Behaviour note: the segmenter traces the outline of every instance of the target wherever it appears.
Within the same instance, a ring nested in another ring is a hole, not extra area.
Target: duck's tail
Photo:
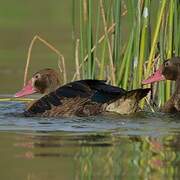
[[[143,89],[137,89],[128,91],[126,95],[125,94],[125,99],[133,99],[137,101],[138,102],[143,98],[150,92],[151,88],[147,88]]]
[[[149,92],[152,89],[148,88],[145,88],[147,89],[137,89],[129,91],[119,99],[110,104],[106,107],[106,111],[115,112],[121,114],[129,114],[133,113],[137,111],[139,106],[138,105],[140,100],[146,96]]]

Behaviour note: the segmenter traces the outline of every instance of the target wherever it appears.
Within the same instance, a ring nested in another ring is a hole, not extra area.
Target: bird
[[[105,80],[88,79],[73,81],[61,86],[60,81],[59,74],[53,69],[49,68],[45,68],[35,73],[25,86],[20,91],[15,94],[15,97],[21,97],[36,93],[42,94],[43,96],[29,104],[23,113],[27,117],[37,116],[46,117],[60,117],[83,116],[92,116],[104,113],[105,112],[110,112],[122,114],[130,114],[135,112],[139,109],[138,104],[141,99],[147,95],[151,88],[141,89],[142,88],[129,91],[123,89],[118,87],[107,84]]]
[[[180,112],[180,57],[171,57],[173,58],[166,59],[157,71],[152,75],[146,79],[142,81],[142,84],[148,84],[164,80],[168,80],[175,81],[175,90],[169,100],[161,107],[161,111],[167,113],[173,113]]]

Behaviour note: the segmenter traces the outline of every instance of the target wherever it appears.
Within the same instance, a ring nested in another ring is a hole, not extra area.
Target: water
[[[75,117],[71,118],[24,118],[21,114],[26,105],[22,102],[11,102],[0,102],[0,134],[1,138],[0,145],[0,159],[1,179],[16,180],[26,180],[73,179],[108,179],[106,180],[116,179],[179,179],[180,171],[180,144],[179,140],[180,130],[180,126],[179,115],[169,115],[160,113],[140,112],[135,115],[131,116],[110,115],[84,118]]]

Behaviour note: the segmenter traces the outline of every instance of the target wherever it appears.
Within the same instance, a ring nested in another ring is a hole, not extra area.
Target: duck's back
[[[58,88],[54,91],[34,102],[30,105],[24,113],[27,116],[32,116],[36,115],[45,116],[69,116],[76,115],[81,116],[94,115],[99,113],[103,110],[102,105],[105,103],[109,103],[126,94],[125,90],[121,88],[112,86],[105,83],[105,81],[99,80],[81,80],[79,81],[75,81],[67,84]]]

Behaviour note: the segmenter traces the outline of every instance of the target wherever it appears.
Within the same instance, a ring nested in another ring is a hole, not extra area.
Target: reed
[[[38,40],[45,45],[52,51],[57,54],[58,58],[58,66],[60,69],[60,73],[62,74],[63,78],[63,83],[66,83],[67,81],[66,67],[65,62],[64,56],[61,54],[59,50],[54,47],[54,46],[44,39],[38,35],[35,35],[31,41],[31,42],[28,49],[27,59],[25,68],[24,73],[24,82],[23,86],[25,86],[27,83],[28,75],[28,71],[31,60],[31,56],[34,43]]]
[[[110,0],[112,1],[101,0],[97,1],[93,0],[84,0],[86,1],[79,0],[79,7],[80,11],[79,15],[80,19],[79,23],[79,36],[75,38],[80,40],[80,65],[82,69],[81,77],[86,78],[109,79],[112,84],[117,85],[126,89],[138,88],[142,86],[141,81],[154,71],[164,59],[174,56],[180,55],[180,2],[177,0],[163,0],[159,1],[153,0]],[[163,82],[158,85],[155,85],[154,98],[160,106],[169,98],[171,93],[170,82]],[[113,33],[109,33],[109,29],[114,25]],[[100,37],[105,37],[101,40],[100,42]]]

